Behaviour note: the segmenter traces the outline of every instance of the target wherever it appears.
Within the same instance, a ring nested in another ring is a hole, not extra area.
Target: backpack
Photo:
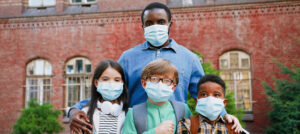
[[[138,133],[139,134],[141,134],[147,130],[147,102],[146,102],[133,106],[133,116],[136,129]],[[171,100],[170,102],[173,107],[175,114],[177,123],[178,122],[184,118],[185,112],[185,107],[184,103]],[[176,129],[175,129],[176,131],[178,130]]]

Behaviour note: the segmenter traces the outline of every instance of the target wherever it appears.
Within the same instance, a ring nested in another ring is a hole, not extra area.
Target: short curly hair
[[[171,19],[171,12],[169,8],[165,5],[161,3],[157,2],[152,2],[154,3],[151,3],[145,7],[143,11],[142,10],[141,19],[143,25],[144,23],[144,14],[146,10],[150,10],[155,8],[164,9],[166,12],[168,16],[168,20],[170,23]]]
[[[208,74],[206,75],[199,80],[197,88],[197,93],[199,92],[200,86],[206,82],[214,82],[218,84],[222,87],[224,94],[225,96],[225,90],[226,86],[224,81],[218,76],[213,74]]]

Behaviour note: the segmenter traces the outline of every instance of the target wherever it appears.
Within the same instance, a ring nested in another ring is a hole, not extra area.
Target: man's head
[[[144,27],[146,27],[154,24],[155,23],[164,25],[165,24],[169,24],[171,21],[171,13],[169,8],[165,5],[161,3],[155,2],[154,3],[150,3],[150,4],[146,6],[141,15],[142,25]],[[160,18],[159,22],[157,19],[156,21],[151,19],[154,16],[151,14],[160,14]],[[164,21],[166,22],[161,22]],[[149,18],[150,16],[151,18]]]
[[[224,99],[225,97],[225,84],[224,82],[219,76],[211,74],[208,74],[201,78],[201,79],[198,83],[198,89],[197,91],[198,99],[203,98],[205,98],[209,96],[217,98]],[[225,104],[227,103],[224,100]]]

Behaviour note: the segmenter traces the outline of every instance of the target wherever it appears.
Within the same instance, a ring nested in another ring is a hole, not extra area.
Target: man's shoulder
[[[197,58],[196,54],[194,53],[190,50],[184,46],[176,43],[177,44],[174,44],[175,51],[179,53],[180,54],[184,54],[186,56],[191,56],[189,57]]]
[[[140,43],[142,44],[139,44],[131,48],[124,51],[124,52],[129,53],[140,51],[142,51],[143,50],[145,46],[144,43]]]

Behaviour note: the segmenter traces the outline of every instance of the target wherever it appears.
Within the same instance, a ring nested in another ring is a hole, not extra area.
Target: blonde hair
[[[178,72],[175,66],[171,64],[169,60],[164,59],[160,58],[161,59],[157,59],[153,61],[152,61],[145,66],[141,74],[141,79],[147,80],[146,79],[149,77],[153,75],[160,75],[173,74],[174,79],[174,83],[178,84],[179,80],[178,76]]]

